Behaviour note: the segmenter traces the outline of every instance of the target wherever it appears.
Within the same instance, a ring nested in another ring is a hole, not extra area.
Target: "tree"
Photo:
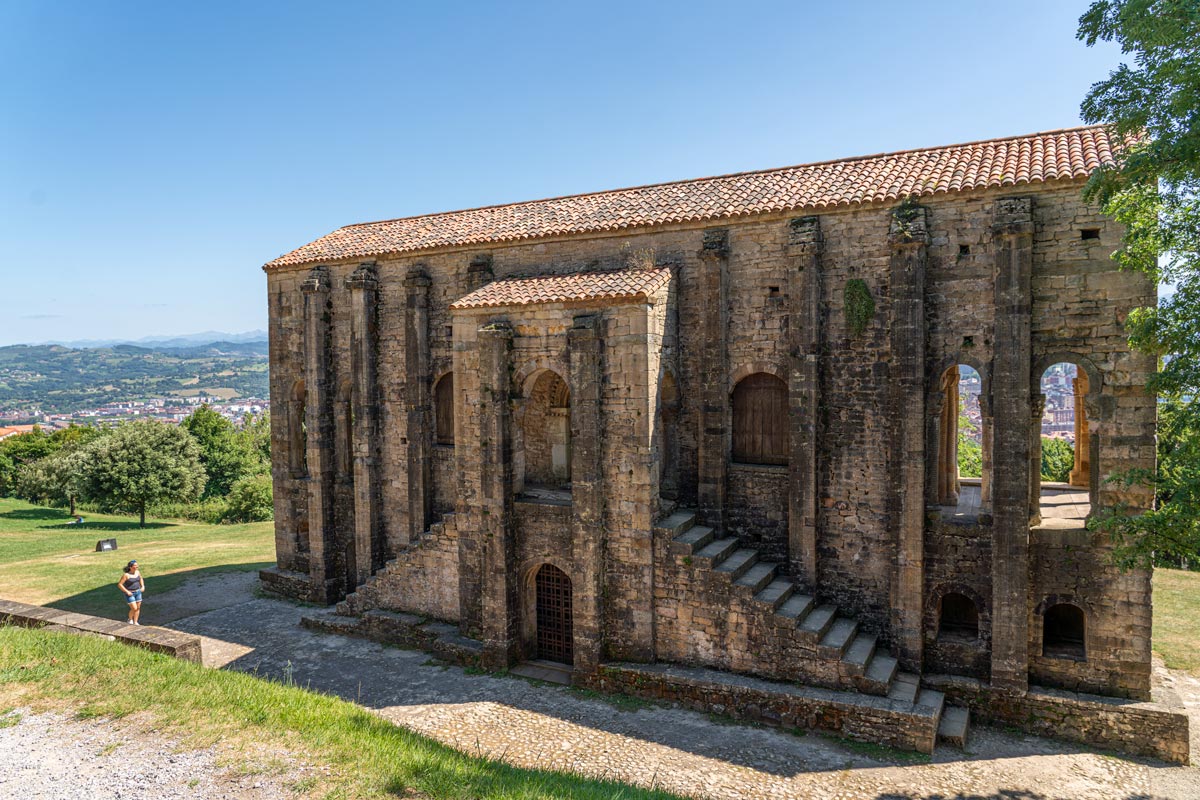
[[[32,502],[60,506],[68,506],[70,515],[76,514],[76,501],[86,489],[85,475],[88,458],[85,448],[74,447],[62,449],[45,457],[24,465],[17,476],[16,494]]]
[[[228,497],[228,508],[225,515],[225,522],[253,522],[273,519],[273,490],[271,477],[266,474],[257,474],[242,478],[233,485]]]
[[[1070,443],[1063,439],[1042,436],[1041,441],[1042,454],[1041,459],[1041,477],[1043,481],[1060,482],[1067,482],[1071,471],[1074,466],[1074,448]]]
[[[254,471],[256,459],[245,438],[236,436],[233,424],[206,405],[201,405],[183,421],[182,426],[194,437],[200,448],[200,458],[208,477],[203,496],[207,498],[226,496],[236,481]]]
[[[10,494],[14,491],[17,477],[22,467],[48,455],[58,449],[58,444],[39,427],[35,426],[32,431],[9,437],[0,442],[0,496]]]
[[[982,446],[974,437],[976,427],[965,414],[960,414],[958,420],[958,435],[957,448],[959,475],[962,477],[981,478],[982,474]]]
[[[158,502],[191,502],[198,498],[205,485],[206,475],[200,461],[200,449],[195,440],[186,430],[155,420],[142,420],[121,424],[109,435],[92,442],[85,450],[88,460],[83,481],[90,496],[113,507],[138,511],[141,528],[145,526],[145,512],[148,505]]]
[[[1195,562],[1200,553],[1200,462],[1193,438],[1200,425],[1200,198],[1200,5],[1196,0],[1098,0],[1081,18],[1077,36],[1090,46],[1099,41],[1116,41],[1133,64],[1123,64],[1091,88],[1081,107],[1087,122],[1108,124],[1114,137],[1118,166],[1095,171],[1084,194],[1125,227],[1123,247],[1113,256],[1122,268],[1143,271],[1157,281],[1173,282],[1176,291],[1154,307],[1134,310],[1127,322],[1132,346],[1164,357],[1161,368],[1149,384],[1171,407],[1163,416],[1159,439],[1175,437],[1181,452],[1164,460],[1159,471],[1134,470],[1117,478],[1153,487],[1159,500],[1156,509],[1133,515],[1123,507],[1105,510],[1093,524],[1112,535],[1118,562],[1130,567],[1150,565],[1155,553],[1171,553]]]

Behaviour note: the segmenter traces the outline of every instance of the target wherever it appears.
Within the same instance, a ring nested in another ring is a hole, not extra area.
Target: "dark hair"
[[[128,573],[130,572],[132,567],[133,567],[137,564],[137,560],[130,560],[126,566],[124,571]]]

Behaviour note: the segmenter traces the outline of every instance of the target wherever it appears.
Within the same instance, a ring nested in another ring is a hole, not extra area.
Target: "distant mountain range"
[[[225,399],[251,396],[265,398],[269,392],[268,369],[268,346],[265,334],[257,331],[243,334],[207,333],[180,337],[148,338],[132,343],[84,347],[55,344],[0,346],[0,412],[35,415],[82,411],[115,402],[138,401],[156,397],[183,398],[199,396]]]
[[[185,335],[171,336],[148,336],[137,340],[119,339],[61,341],[49,341],[38,344],[57,345],[73,348],[105,348],[120,345],[133,345],[153,349],[184,348],[215,343],[234,343],[265,342],[268,338],[267,332],[261,329],[240,333],[234,333],[211,331]]]

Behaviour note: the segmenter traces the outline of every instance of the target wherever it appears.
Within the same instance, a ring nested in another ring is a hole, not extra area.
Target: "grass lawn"
[[[147,519],[147,527],[139,530],[136,518],[85,513],[83,526],[66,526],[69,517],[64,510],[39,507],[17,500],[0,497],[0,598],[56,607],[67,610],[115,618],[124,615],[122,599],[115,585],[128,561],[136,558],[146,576],[148,594],[160,594],[175,588],[188,579],[216,572],[259,570],[274,563],[273,522],[218,526],[187,521]],[[95,553],[97,540],[116,537],[119,550]]]
[[[494,760],[471,757],[384,720],[351,703],[339,699],[237,672],[213,670],[100,639],[0,626],[0,713],[15,707],[62,710],[65,706],[81,716],[115,718],[148,711],[167,734],[188,746],[206,747],[220,742],[240,770],[270,772],[273,765],[261,755],[281,748],[331,769],[291,787],[301,796],[326,798],[377,797],[479,798],[484,799],[581,798],[636,800],[666,800],[676,796],[564,773],[516,768]]]
[[[1167,569],[1157,569],[1154,574],[1154,613],[1152,643],[1154,651],[1162,656],[1167,667],[1187,671],[1200,678],[1200,579],[1200,573]]]

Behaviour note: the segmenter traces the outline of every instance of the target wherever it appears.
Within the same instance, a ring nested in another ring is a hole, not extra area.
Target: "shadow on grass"
[[[58,509],[34,508],[36,509],[16,509],[0,514],[0,519],[28,521],[54,521],[53,524],[37,525],[36,529],[67,529],[78,532],[95,531],[99,533],[159,529],[177,526],[177,523],[155,521],[147,522],[144,527],[140,527],[136,519],[115,521],[111,520],[90,521],[85,513],[81,513],[85,521],[83,524],[70,524],[71,517],[66,511]]]
[[[198,591],[194,595],[164,597],[187,583],[223,574],[253,572],[273,566],[274,561],[225,564],[159,575],[147,574],[143,614],[147,624],[157,624],[226,606],[248,599],[225,591]],[[112,582],[51,602],[47,606],[61,610],[114,619],[123,619],[126,614],[126,598],[116,585],[120,575],[119,571],[113,573]]]

